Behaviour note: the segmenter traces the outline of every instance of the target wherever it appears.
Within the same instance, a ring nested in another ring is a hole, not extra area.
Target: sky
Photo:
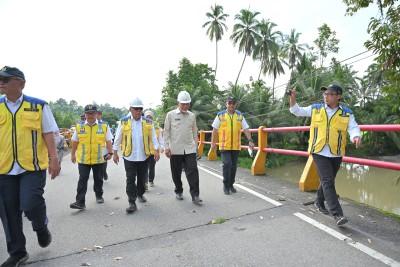
[[[333,30],[340,41],[338,54],[328,55],[329,59],[333,56],[340,61],[366,51],[363,43],[368,39],[367,28],[370,17],[377,15],[377,10],[373,7],[360,11],[352,17],[345,15],[346,6],[339,0],[252,0],[244,1],[222,0],[218,1],[200,0],[136,1],[128,0],[0,0],[0,15],[3,33],[0,43],[0,67],[5,65],[17,67],[24,72],[27,80],[23,93],[52,102],[62,97],[67,101],[76,100],[81,107],[90,103],[107,104],[119,108],[128,107],[131,100],[137,97],[143,100],[145,108],[154,108],[161,103],[161,91],[166,83],[167,74],[170,70],[177,72],[180,60],[186,56],[193,64],[208,64],[211,68],[215,68],[215,42],[211,42],[202,26],[208,20],[205,14],[211,11],[211,7],[215,4],[221,5],[229,16],[225,23],[229,28],[218,45],[219,57],[217,77],[217,84],[221,90],[228,86],[228,81],[235,82],[244,56],[232,43],[229,38],[235,21],[233,17],[243,9],[260,12],[258,19],[264,18],[276,23],[275,29],[287,35],[292,28],[301,33],[300,43],[307,43],[311,45],[318,36],[317,28],[325,23]],[[250,76],[258,78],[259,64],[247,58],[239,79],[239,84],[249,83]],[[361,59],[372,54],[369,52],[345,62],[350,63],[358,60],[352,67],[362,76],[373,58]],[[276,81],[276,86],[285,84],[289,77],[283,76]],[[268,86],[272,86],[273,81],[271,77],[262,77]],[[278,96],[283,94],[284,86],[277,89]]]

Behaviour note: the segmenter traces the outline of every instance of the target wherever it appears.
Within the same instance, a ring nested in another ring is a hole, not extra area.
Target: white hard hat
[[[129,102],[130,107],[144,108],[142,107],[144,106],[142,100],[138,98],[136,98]]]
[[[146,112],[145,110],[144,116],[146,117],[150,115],[150,116],[154,118],[154,114],[151,110],[147,110]]]
[[[191,102],[191,98],[188,92],[186,91],[182,91],[178,94],[177,101],[179,101],[181,103],[189,103]]]

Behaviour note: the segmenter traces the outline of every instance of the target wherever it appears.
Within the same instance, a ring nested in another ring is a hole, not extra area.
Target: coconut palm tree
[[[239,44],[239,52],[244,52],[245,55],[239,72],[236,80],[235,85],[236,87],[241,72],[245,61],[246,57],[251,55],[256,45],[256,40],[259,36],[258,32],[258,28],[259,21],[255,18],[261,13],[257,12],[252,12],[248,10],[240,10],[240,14],[236,14],[234,19],[240,21],[233,26],[233,32],[230,38],[234,45]]]
[[[268,72],[269,75],[273,77],[272,97],[273,102],[275,99],[275,93],[274,95],[275,87],[275,83],[277,76],[279,76],[281,74],[285,74],[284,67],[283,69],[282,61],[279,54],[279,48],[276,50],[272,50],[271,53],[269,60],[266,66],[266,68]]]
[[[227,30],[228,28],[225,24],[226,19],[229,15],[224,13],[223,11],[223,7],[219,5],[215,4],[215,5],[210,7],[212,12],[207,12],[206,15],[208,19],[211,19],[202,25],[203,29],[204,28],[208,26],[207,31],[208,32],[206,32],[212,42],[215,38],[216,48],[216,54],[215,77],[216,77],[217,70],[218,64],[218,43],[222,38],[224,34],[224,29]]]
[[[291,31],[290,35],[285,35],[284,40],[283,51],[285,54],[288,60],[287,65],[288,63],[289,69],[293,71],[293,67],[294,67],[298,60],[302,55],[302,51],[306,50],[305,49],[306,44],[299,44],[299,38],[301,34],[302,33],[297,33],[295,29],[291,29]]]
[[[256,38],[256,45],[253,52],[253,60],[261,60],[260,71],[258,77],[258,81],[260,78],[262,72],[265,75],[268,71],[269,60],[273,51],[278,51],[279,47],[278,41],[282,40],[282,33],[279,31],[273,31],[273,28],[278,25],[268,20],[262,19],[260,23],[257,26],[259,34]]]

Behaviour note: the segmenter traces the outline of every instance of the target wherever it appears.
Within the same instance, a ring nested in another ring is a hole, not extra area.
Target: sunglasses
[[[7,84],[9,81],[14,80],[20,80],[19,78],[9,77],[0,77],[0,82],[4,83],[2,84]]]
[[[141,111],[144,109],[140,107],[132,107],[133,110],[137,111]]]

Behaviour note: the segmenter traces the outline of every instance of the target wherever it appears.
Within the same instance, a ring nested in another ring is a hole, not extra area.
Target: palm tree
[[[273,51],[277,51],[279,49],[279,45],[277,42],[279,38],[282,39],[282,33],[279,31],[273,31],[273,28],[278,25],[268,20],[263,19],[257,26],[259,31],[259,35],[256,40],[256,45],[253,52],[253,60],[261,60],[260,71],[258,76],[258,80],[260,79],[261,73],[266,74],[268,71],[269,60]]]
[[[272,52],[267,65],[266,64],[266,68],[267,70],[269,75],[273,77],[272,97],[273,102],[275,100],[274,93],[275,87],[275,83],[277,76],[281,74],[285,74],[284,68],[283,67],[282,62],[278,53],[279,47],[278,50],[272,50]]]
[[[297,33],[295,29],[291,29],[291,31],[290,35],[285,35],[284,40],[285,38],[285,41],[283,47],[283,51],[288,59],[288,63],[289,69],[293,71],[293,68],[298,60],[302,55],[301,51],[305,51],[305,44],[299,44],[299,38],[301,34],[302,33]]]
[[[215,38],[216,46],[216,56],[215,77],[216,77],[218,62],[218,41],[220,41],[221,40],[224,33],[224,29],[226,30],[228,29],[224,22],[229,15],[224,13],[223,11],[223,7],[215,4],[214,7],[212,5],[211,8],[212,12],[207,12],[206,15],[210,20],[203,24],[202,27],[204,28],[208,26],[207,31],[208,32],[206,32],[212,42]]]
[[[256,45],[256,38],[258,38],[258,31],[257,26],[259,22],[255,17],[261,13],[257,12],[252,12],[244,9],[240,11],[240,14],[235,14],[235,20],[238,20],[240,22],[233,26],[233,33],[230,38],[235,46],[239,42],[239,52],[244,52],[245,54],[241,67],[236,80],[235,85],[236,87],[241,72],[246,58],[249,55],[251,55]]]

